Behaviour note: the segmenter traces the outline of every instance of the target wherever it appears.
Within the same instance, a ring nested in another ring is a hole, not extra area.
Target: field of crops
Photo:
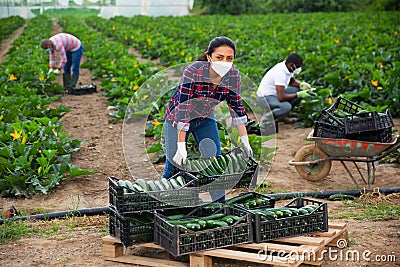
[[[88,58],[83,67],[89,68],[95,77],[101,80],[101,86],[115,112],[110,114],[117,120],[123,119],[129,102],[134,109],[136,104],[143,113],[151,114],[148,135],[159,136],[161,127],[156,127],[157,122],[162,122],[164,101],[157,102],[158,107],[143,105],[152,93],[149,87],[140,87],[162,67],[151,63],[142,63],[127,50],[133,46],[145,59],[159,59],[162,66],[169,67],[195,60],[204,50],[212,38],[219,35],[226,35],[235,40],[238,50],[235,66],[254,83],[258,85],[265,71],[294,51],[300,53],[305,60],[302,72],[298,79],[307,81],[317,88],[318,96],[311,99],[298,110],[304,126],[311,126],[320,110],[329,105],[332,98],[342,95],[357,102],[368,110],[381,110],[389,108],[393,116],[400,116],[399,85],[400,70],[399,39],[400,25],[398,12],[378,12],[374,13],[326,13],[249,16],[153,17],[136,16],[132,18],[118,17],[107,20],[95,16],[79,19],[64,16],[58,21],[64,30],[79,37],[85,45],[85,54]],[[40,39],[50,37],[52,18],[39,16],[27,22],[23,33],[14,43],[4,62],[0,66],[0,191],[2,195],[29,195],[36,191],[47,192],[66,177],[88,173],[71,165],[71,153],[78,151],[81,141],[67,138],[58,120],[69,110],[64,107],[48,108],[62,93],[62,87],[54,82],[55,75],[47,75],[48,56],[39,46]],[[20,19],[12,17],[1,20],[3,39],[10,35],[25,22]],[[256,88],[242,92],[249,104],[254,98]]]

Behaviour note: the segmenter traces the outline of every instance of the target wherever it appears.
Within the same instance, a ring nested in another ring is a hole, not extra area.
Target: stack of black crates
[[[368,111],[364,110],[361,106],[353,102],[342,97],[339,97],[332,106],[327,109],[322,110],[315,124],[313,136],[315,137],[341,139],[347,139],[371,142],[390,143],[392,136],[392,128],[394,125],[390,112],[387,108],[384,112]]]
[[[195,207],[199,205],[199,194],[195,187],[188,187],[196,180],[190,173],[176,173],[175,176],[183,176],[190,181],[187,187],[183,187],[179,189],[172,189],[167,191],[147,192],[141,192],[133,191],[126,187],[120,186],[118,183],[119,179],[115,177],[109,177],[109,229],[110,235],[119,239],[124,246],[128,247],[134,244],[138,244],[150,242],[154,242],[154,212],[158,210],[169,210],[172,212],[183,212],[177,209],[188,207]]]
[[[153,242],[161,246],[172,255],[176,257],[207,250],[254,242],[263,242],[279,238],[328,231],[328,211],[326,203],[315,200],[303,198],[296,198],[284,206],[275,208],[275,198],[255,192],[246,192],[220,203],[201,202],[201,193],[219,189],[229,189],[233,187],[248,188],[251,182],[255,180],[258,169],[258,163],[253,159],[249,159],[247,168],[241,172],[242,177],[238,182],[233,174],[209,177],[180,170],[173,177],[182,176],[187,184],[180,188],[154,192],[140,192],[131,190],[123,185],[117,177],[109,177],[109,195],[110,199],[109,226],[110,235],[120,240],[126,248],[137,244]],[[211,217],[218,215],[229,217],[233,216],[237,219],[228,225],[220,225],[193,230],[184,221],[195,221],[206,220],[207,225],[212,221]],[[286,216],[272,218],[260,211],[270,209],[274,210],[287,209],[298,209],[308,205],[314,205],[313,211],[306,214],[293,214]],[[214,186],[207,187],[207,183],[214,183]]]

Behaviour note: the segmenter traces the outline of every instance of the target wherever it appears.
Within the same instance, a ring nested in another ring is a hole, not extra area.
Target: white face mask
[[[221,77],[223,77],[231,68],[233,64],[232,62],[228,62],[220,61],[215,62],[211,61],[211,68]]]
[[[301,71],[302,70],[300,66],[299,68],[297,68],[292,72],[296,75],[298,75]]]

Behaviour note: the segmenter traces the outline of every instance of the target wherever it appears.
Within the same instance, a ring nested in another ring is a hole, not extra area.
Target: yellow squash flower
[[[341,43],[340,42],[340,39],[334,39],[334,43],[337,44]]]
[[[14,74],[10,74],[9,77],[10,80],[13,81],[17,80],[17,78]]]
[[[184,53],[186,52],[182,51],[180,52],[181,56],[184,56],[186,54]]]
[[[9,135],[13,137],[13,141],[17,140],[17,139],[21,138],[22,131],[22,129],[19,133],[15,128],[13,133],[9,133],[11,134]]]
[[[114,76],[111,80],[111,82],[116,82],[117,81],[115,77]]]
[[[152,43],[151,39],[146,39],[147,44],[150,46],[152,45]]]
[[[141,99],[141,100],[145,100],[150,96],[148,95],[143,95]]]
[[[24,136],[22,139],[22,144],[25,144],[27,140],[28,139]]]
[[[378,85],[377,90],[382,90],[384,88],[380,86],[379,87]]]
[[[163,124],[157,120],[159,119],[157,119],[151,123],[154,125],[154,129],[156,129],[158,125],[159,125]]]
[[[45,80],[44,76],[40,76],[40,81],[44,81]]]
[[[133,88],[134,91],[138,90],[139,88],[138,84],[137,86],[136,84]]]
[[[378,80],[371,80],[371,84],[375,87],[379,86],[378,85]]]
[[[0,115],[0,121],[5,117],[2,115]]]

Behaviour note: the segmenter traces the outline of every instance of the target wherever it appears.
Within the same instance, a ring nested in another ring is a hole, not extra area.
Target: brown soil
[[[79,96],[65,95],[55,104],[63,104],[73,110],[62,118],[63,129],[70,133],[69,137],[87,141],[81,146],[81,151],[73,155],[73,164],[83,169],[94,171],[94,175],[79,176],[62,182],[60,186],[47,195],[38,194],[29,199],[13,198],[0,198],[0,208],[7,210],[11,204],[29,214],[67,210],[80,208],[109,206],[108,175],[130,180],[132,172],[134,177],[160,177],[163,165],[153,165],[147,157],[141,154],[147,142],[142,135],[143,131],[143,121],[129,128],[134,143],[124,147],[122,138],[123,122],[113,124],[107,110],[106,98],[99,93]],[[36,234],[30,237],[0,245],[0,261],[2,266],[129,266],[103,260],[101,238],[108,234],[108,220],[106,215],[84,218],[72,218],[65,220],[54,220],[48,223],[32,222],[33,226],[59,229],[54,233]],[[282,190],[290,192],[330,190],[352,189],[356,188],[354,183],[339,162],[333,162],[331,171],[326,178],[313,182],[300,177],[293,166],[287,164],[299,149],[310,142],[305,140],[311,129],[296,128],[291,125],[280,124],[276,140],[278,150],[270,172],[264,175],[272,190]],[[367,250],[371,251],[373,256],[394,254],[397,262],[374,262],[333,261],[326,257],[323,266],[400,266],[399,242],[400,234],[399,220],[379,221],[344,219],[346,220],[330,220],[336,222],[348,222],[351,244],[351,249],[361,252]],[[370,188],[385,187],[399,187],[400,169],[389,165],[381,165],[377,167],[375,182]],[[80,83],[86,85],[92,83],[92,75],[88,69],[82,69]],[[229,260],[216,260],[217,266],[255,266],[248,263],[236,263]],[[330,214],[337,214],[343,205],[341,202],[327,202]],[[361,188],[365,187],[364,182],[357,175],[356,180]],[[400,129],[400,119],[395,119],[395,128]],[[9,43],[16,35],[5,41],[5,47],[9,47]],[[128,155],[129,160],[128,165],[124,157]],[[228,196],[236,194],[233,190]],[[357,174],[352,167],[352,174]],[[60,76],[56,82],[61,82]],[[398,198],[395,203],[400,204]],[[94,81],[99,87],[98,81]]]

